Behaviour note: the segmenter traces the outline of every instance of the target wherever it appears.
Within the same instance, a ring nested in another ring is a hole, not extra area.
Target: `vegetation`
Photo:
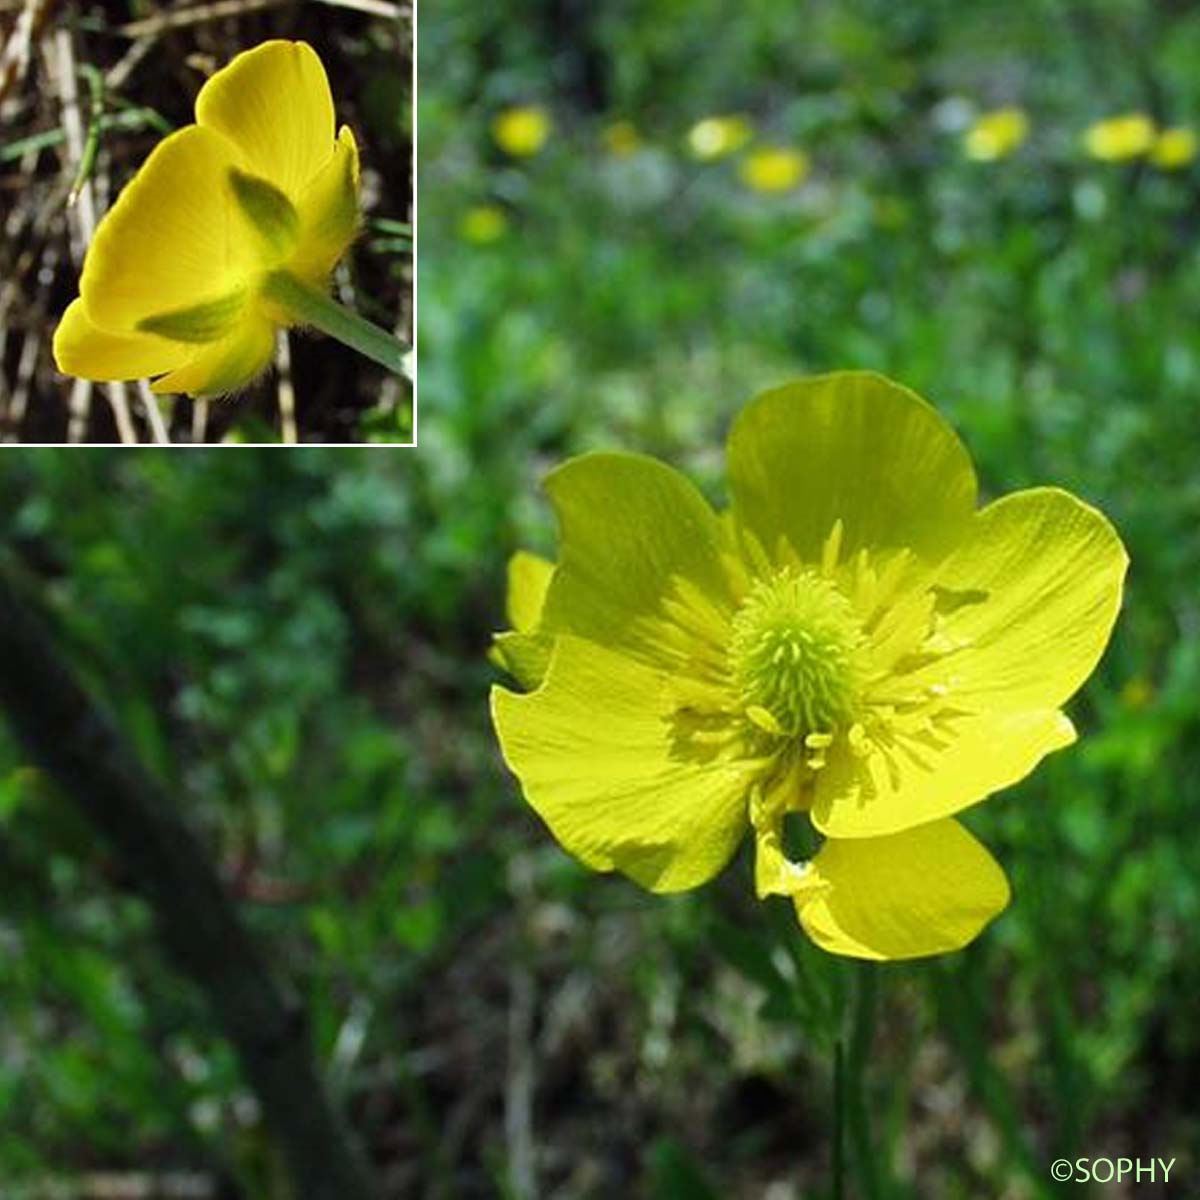
[[[447,0],[421,9],[420,450],[210,454],[31,451],[0,457],[6,568],[205,849],[258,943],[306,1004],[316,1059],[389,1197],[827,1197],[831,1188],[835,1037],[855,1096],[845,1143],[852,1195],[901,1199],[1087,1195],[1088,1185],[1050,1179],[1056,1158],[1176,1158],[1170,1180],[1185,1192],[1197,1170],[1200,964],[1200,643],[1198,633],[1200,380],[1195,166],[1156,164],[1147,141],[1131,158],[1095,159],[1083,139],[1096,120],[1143,111],[1162,128],[1200,119],[1200,17],[1185,6],[1109,0],[1066,5],[841,3],[729,5]],[[987,496],[1050,482],[1104,507],[1133,559],[1124,610],[1104,663],[1070,708],[1082,740],[966,818],[1013,880],[1013,906],[961,955],[875,970],[876,996],[850,1004],[860,972],[809,945],[785,902],[752,899],[748,847],[714,886],[667,899],[583,870],[560,852],[499,762],[486,710],[489,634],[503,625],[504,563],[520,545],[551,553],[554,535],[537,480],[566,455],[604,445],[650,452],[676,464],[719,500],[722,436],[734,412],[762,386],[837,366],[879,368],[931,398],[968,441]],[[11,738],[0,742],[0,1175],[13,1196],[145,1194],[185,1175],[202,1194],[279,1200],[291,1194],[277,1146],[213,1008],[170,964],[123,862],[83,821],[81,798],[59,790]],[[968,158],[965,140],[977,116],[1016,105],[1027,115],[1027,138],[993,159]],[[804,154],[802,178],[776,192],[748,184],[739,164],[765,145]],[[696,159],[687,135],[700,119],[738,115],[752,139],[726,158]],[[495,116],[532,105],[550,118],[536,153],[513,154],[496,144]],[[331,10],[309,6],[242,18],[239,34],[290,14],[328,28]]]

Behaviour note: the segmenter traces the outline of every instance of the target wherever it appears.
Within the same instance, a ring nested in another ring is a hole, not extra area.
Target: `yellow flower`
[[[739,174],[744,184],[757,191],[771,193],[788,191],[794,188],[806,178],[809,172],[809,159],[803,152],[781,147],[762,147],[750,152],[739,165]]]
[[[828,951],[865,958],[900,959],[950,951],[970,941],[1009,901],[1005,874],[954,815],[1026,776],[1047,753],[1072,743],[1076,732],[1060,708],[1096,667],[1118,611],[1127,558],[1116,532],[1099,512],[1057,488],[1031,488],[976,509],[976,482],[969,456],[948,425],[922,399],[877,375],[849,371],[794,383],[759,396],[735,421],[728,445],[731,508],[718,514],[680,474],[653,459],[625,453],[593,453],[566,462],[546,482],[561,527],[557,565],[523,556],[510,577],[510,631],[497,637],[495,653],[526,691],[492,690],[492,716],[506,761],[531,804],[565,848],[593,870],[619,870],[652,891],[670,892],[702,885],[725,867],[748,829],[755,835],[757,894],[790,896],[806,933]],[[789,827],[806,817],[825,841],[808,862],[789,856]]]
[[[749,141],[753,134],[752,126],[746,118],[736,115],[708,117],[693,125],[687,136],[689,150],[693,157],[702,161],[713,161],[730,155],[738,151]]]
[[[641,148],[642,140],[635,125],[631,121],[623,119],[608,124],[603,131],[603,140],[608,151],[615,157],[627,157],[635,153]]]
[[[1150,153],[1151,161],[1158,167],[1165,170],[1175,170],[1187,166],[1196,158],[1198,146],[1196,134],[1190,127],[1176,126],[1163,130],[1156,139]]]
[[[550,135],[552,123],[548,113],[542,108],[534,106],[522,106],[505,109],[493,119],[491,127],[494,140],[500,148],[513,157],[531,157],[540,152]]]
[[[459,232],[463,239],[474,244],[489,244],[500,240],[507,232],[509,224],[505,211],[497,205],[485,204],[472,207],[464,214],[459,226]]]
[[[1144,676],[1138,675],[1128,679],[1120,691],[1120,699],[1123,706],[1131,710],[1139,710],[1147,707],[1155,700],[1155,690],[1153,684]]]
[[[1013,153],[1026,139],[1028,132],[1028,120],[1024,111],[1017,107],[1005,107],[984,114],[974,121],[964,135],[963,144],[965,156],[974,161],[987,162],[999,160]]]
[[[1156,129],[1153,120],[1145,114],[1133,113],[1096,122],[1085,131],[1084,144],[1088,154],[1095,159],[1112,162],[1129,160],[1147,153],[1155,143]]]
[[[332,269],[359,230],[358,151],[348,126],[335,132],[333,104],[324,68],[315,52],[304,43],[271,40],[237,56],[204,84],[195,102],[196,123],[171,134],[158,145],[100,223],[84,260],[79,297],[67,308],[54,337],[54,354],[60,371],[94,380],[118,380],[160,375],[152,390],[214,396],[241,388],[266,366],[273,354],[276,327],[292,323],[290,315],[266,294],[268,281],[283,274],[323,293]]]

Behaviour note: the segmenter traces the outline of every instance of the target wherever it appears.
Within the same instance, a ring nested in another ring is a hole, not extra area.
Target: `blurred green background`
[[[798,1200],[829,1195],[830,1025],[842,1014],[850,972],[804,942],[785,903],[753,901],[746,855],[702,892],[664,899],[579,869],[555,847],[499,765],[486,716],[488,634],[502,624],[504,562],[517,546],[554,546],[538,478],[563,456],[598,445],[645,450],[686,469],[719,500],[724,429],[760,387],[830,367],[875,367],[929,396],[964,435],[988,495],[1054,482],[1101,506],[1123,533],[1133,561],[1124,615],[1102,667],[1071,708],[1082,742],[967,818],[1011,875],[1014,905],[970,950],[942,961],[882,968],[879,1022],[864,1063],[878,1168],[852,1174],[857,1195],[910,1199],[1089,1195],[1049,1179],[1055,1158],[1175,1157],[1171,1188],[1137,1194],[1191,1195],[1200,1166],[1200,837],[1200,472],[1200,293],[1196,166],[1166,157],[1148,135],[1098,159],[1084,137],[1097,120],[1144,112],[1162,129],[1200,120],[1200,16],[1190,6],[1144,2],[996,4],[544,2],[444,0],[420,11],[420,450],[199,453],[26,451],[0,458],[9,550],[36,579],[61,643],[206,842],[242,912],[304,995],[330,1086],[371,1153],[387,1196]],[[0,741],[0,1195],[96,1196],[95,1179],[190,1171],[211,1196],[285,1198],[288,1194],[230,1050],[195,994],[168,969],[116,863],[12,744]],[[980,117],[1016,105],[1027,137],[981,160]],[[697,122],[736,115],[745,145],[713,159]],[[778,147],[788,176],[781,191],[762,191],[761,147]]]

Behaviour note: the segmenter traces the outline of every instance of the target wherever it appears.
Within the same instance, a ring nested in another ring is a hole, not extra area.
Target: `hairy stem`
[[[297,323],[315,328],[376,362],[395,374],[405,376],[409,373],[405,363],[407,348],[390,333],[301,281],[286,271],[276,271],[268,276],[263,287],[263,295],[283,308]]]

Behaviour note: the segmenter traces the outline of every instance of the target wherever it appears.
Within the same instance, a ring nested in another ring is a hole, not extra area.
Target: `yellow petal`
[[[269,180],[295,201],[306,184],[319,172],[334,150],[334,110],[327,77],[319,57],[307,43],[272,40],[240,54],[207,81],[197,97],[195,109],[198,124],[220,132],[240,149],[244,169]]]
[[[237,330],[221,340],[204,346],[191,361],[152,384],[152,391],[159,394],[178,393],[207,397],[231,393],[249,384],[270,363],[274,350],[275,328],[269,321],[257,316],[247,316]]]
[[[615,647],[627,647],[656,662],[660,649],[655,635],[646,629],[645,619],[660,616],[671,588],[687,587],[717,606],[732,605],[721,556],[726,543],[725,528],[700,493],[678,472],[648,457],[617,453],[592,453],[569,461],[550,474],[545,484],[560,524],[560,549],[557,568],[547,594],[543,619],[546,631],[571,633]]]
[[[300,224],[299,246],[291,265],[296,274],[316,285],[321,285],[357,235],[360,223],[359,194],[359,155],[353,134],[348,126],[342,126],[332,156],[305,188],[297,201]]]
[[[928,739],[908,736],[885,748],[878,747],[860,759],[841,742],[829,751],[826,766],[818,772],[811,815],[814,825],[828,837],[840,839],[874,838],[910,829],[953,814],[1026,777],[1047,753],[1070,744],[1076,738],[1073,726],[1064,715],[1052,708],[1025,712],[988,714],[957,719],[943,749],[935,749]]]
[[[507,616],[512,628],[520,632],[530,632],[540,620],[546,594],[555,565],[541,556],[525,551],[519,551],[510,557],[507,569]]]
[[[1059,489],[1041,488],[1012,493],[977,513],[969,536],[938,571],[936,580],[942,588],[976,602],[963,603],[944,616],[942,631],[949,640],[966,644],[946,662],[953,678],[953,696],[962,697],[967,707],[1009,711],[1056,707],[1068,700],[1094,670],[1108,642],[1120,605],[1128,557],[1116,531],[1102,513]],[[936,664],[910,677],[916,687],[939,673]]]
[[[799,381],[759,395],[737,418],[730,434],[728,451],[730,487],[736,519],[756,535],[769,554],[776,555],[781,538],[788,540],[804,561],[819,561],[822,546],[838,519],[843,523],[842,554],[848,558],[860,548],[906,547],[928,558],[939,558],[960,540],[975,506],[976,486],[971,460],[954,432],[933,408],[909,390],[871,372],[841,372]]]
[[[129,380],[153,376],[180,366],[195,353],[195,347],[171,341],[152,334],[113,334],[97,329],[87,317],[82,300],[77,298],[68,306],[55,332],[53,344],[54,359],[59,370],[66,374],[97,381]]]
[[[160,142],[99,225],[86,257],[80,288],[90,321],[99,327],[116,333],[132,333],[142,320],[162,313],[189,309],[225,297],[240,287],[255,261],[255,242],[236,210],[227,183],[227,172],[235,166],[235,151],[223,137],[209,130],[190,125]]]
[[[731,857],[746,827],[747,771],[715,759],[710,747],[694,745],[674,721],[675,703],[667,676],[600,646],[567,636],[558,638],[544,685],[527,696],[493,688],[492,715],[507,764],[520,780],[525,796],[564,848],[593,870],[619,870],[650,890],[664,893],[698,886],[717,874]]]
[[[495,636],[490,657],[494,663],[511,674],[529,691],[540,686],[547,670],[554,642],[553,636],[534,631],[540,621],[546,593],[555,565],[540,556],[520,550],[510,558],[507,570],[507,616],[513,630]]]
[[[954,820],[944,820],[893,836],[859,841],[827,840],[813,861],[812,870],[825,886],[808,888],[795,894],[796,913],[807,934],[822,948],[832,953],[874,960],[908,959],[949,952],[967,945],[1008,903],[1011,894],[1004,874],[987,850]]]
[[[778,797],[765,797],[756,789],[752,789],[749,812],[755,839],[755,892],[760,900],[772,895],[795,897],[821,890],[828,886],[822,881],[809,863],[795,862],[787,856],[783,843],[786,800],[780,805]]]

